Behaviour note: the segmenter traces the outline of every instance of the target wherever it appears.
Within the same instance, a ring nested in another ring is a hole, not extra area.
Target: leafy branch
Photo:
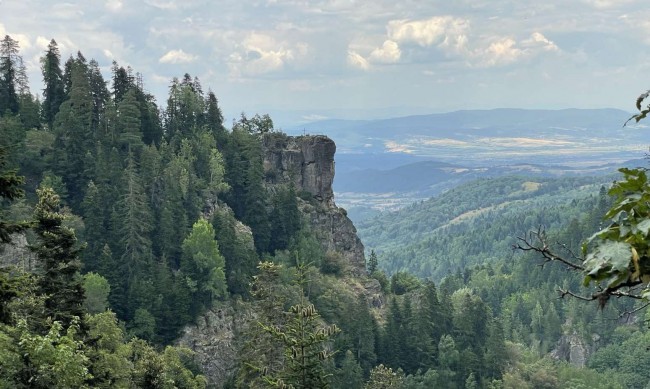
[[[623,174],[624,179],[614,184],[608,193],[614,198],[614,203],[605,216],[609,221],[609,225],[590,237],[583,243],[581,256],[574,254],[566,246],[562,246],[569,255],[558,254],[550,243],[545,231],[542,227],[518,238],[513,248],[517,250],[538,253],[544,260],[544,264],[550,262],[559,262],[571,270],[584,273],[583,286],[594,284],[596,290],[587,296],[578,294],[568,290],[559,289],[561,297],[569,296],[588,301],[597,300],[601,308],[605,306],[610,297],[624,297],[648,301],[650,296],[650,185],[645,169],[631,169],[623,168],[618,170]]]

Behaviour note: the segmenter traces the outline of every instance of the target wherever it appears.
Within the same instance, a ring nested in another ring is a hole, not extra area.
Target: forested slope
[[[226,129],[216,96],[189,74],[171,81],[166,104],[158,103],[146,90],[142,76],[113,62],[110,81],[103,80],[100,64],[77,53],[63,63],[55,40],[41,58],[44,86],[42,97],[30,94],[17,42],[7,35],[0,44],[0,243],[5,262],[0,268],[0,388],[108,387],[187,388],[217,387],[376,388],[426,388],[623,387],[648,382],[644,373],[630,374],[630,360],[610,361],[617,351],[615,341],[628,345],[648,335],[637,323],[620,330],[611,310],[600,313],[576,302],[564,305],[552,298],[557,284],[575,284],[578,280],[557,269],[548,274],[534,266],[533,259],[492,261],[500,250],[506,231],[492,229],[483,218],[506,209],[528,210],[532,222],[553,220],[553,228],[563,225],[559,214],[575,215],[575,241],[590,233],[606,200],[599,193],[599,184],[589,179],[559,180],[503,179],[494,195],[484,181],[472,189],[448,194],[462,202],[454,206],[450,198],[426,216],[418,215],[415,229],[393,219],[394,227],[383,237],[389,249],[407,251],[421,240],[474,220],[486,235],[480,246],[490,261],[484,267],[449,256],[450,267],[466,267],[435,283],[398,271],[389,279],[380,271],[364,274],[363,257],[353,229],[340,236],[346,213],[334,206],[330,188],[308,191],[266,167],[265,142],[298,143],[275,131],[268,115],[243,116]],[[595,333],[602,340],[589,364],[612,369],[605,374],[545,357],[567,334],[587,339]],[[198,352],[170,345],[194,329],[203,337],[185,344]],[[222,375],[215,376],[205,367],[229,359]],[[299,166],[305,170],[317,168],[314,150]],[[390,240],[404,229],[415,233],[404,244]],[[295,159],[299,153],[291,148],[282,158]],[[333,154],[332,141],[320,143]],[[313,146],[317,139],[306,137],[304,143]],[[312,182],[323,183],[323,176],[315,175]],[[516,211],[501,223],[517,219]],[[606,309],[629,307],[612,304]]]
[[[613,181],[615,176],[595,177],[573,177],[557,178],[509,176],[489,179],[482,179],[461,185],[438,196],[395,212],[383,214],[375,218],[361,222],[358,226],[359,234],[367,248],[375,250],[379,257],[380,267],[391,273],[399,271],[408,271],[421,277],[439,280],[456,270],[505,258],[511,255],[510,249],[516,238],[530,229],[542,226],[550,230],[561,229],[598,207],[602,215],[607,208],[607,200],[604,187]],[[575,240],[575,236],[568,236],[567,241]]]

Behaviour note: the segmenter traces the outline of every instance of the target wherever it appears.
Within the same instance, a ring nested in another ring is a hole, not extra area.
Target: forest
[[[646,346],[650,333],[634,299],[616,299],[601,307],[576,299],[557,299],[557,288],[579,290],[583,282],[579,273],[543,263],[534,250],[513,256],[506,239],[511,231],[548,226],[552,238],[569,250],[580,250],[581,243],[601,227],[603,217],[623,199],[606,195],[611,184],[591,178],[525,180],[515,177],[474,182],[382,220],[366,221],[361,230],[369,252],[367,267],[359,274],[338,253],[325,250],[303,210],[320,206],[313,196],[291,185],[268,185],[273,178],[264,168],[263,139],[285,137],[268,115],[243,115],[227,129],[216,95],[188,73],[170,81],[168,100],[162,104],[146,91],[143,75],[113,61],[110,80],[103,77],[100,64],[79,52],[64,61],[54,39],[41,58],[43,94],[32,94],[17,41],[5,35],[0,48],[0,388],[207,388],[610,388],[645,387],[650,380],[644,361],[650,361]],[[233,355],[203,355],[179,341],[189,328],[197,328],[211,312],[231,312]],[[592,257],[589,273],[597,282],[635,267]],[[486,211],[464,221],[449,222],[477,207]],[[204,366],[216,363],[231,366],[218,376]],[[640,250],[630,263],[644,262],[647,253]],[[567,350],[581,350],[582,358],[569,358]],[[379,298],[369,301],[367,291],[375,288]],[[621,277],[608,293],[620,293]],[[648,224],[630,231],[648,233]],[[619,228],[630,217],[617,218]],[[646,276],[640,269],[631,278]]]

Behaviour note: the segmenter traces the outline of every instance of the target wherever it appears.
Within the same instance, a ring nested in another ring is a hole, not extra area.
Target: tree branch
[[[574,270],[584,271],[584,267],[580,264],[574,262],[559,255],[558,255],[551,250],[550,245],[547,240],[546,234],[542,227],[539,227],[537,231],[530,231],[524,236],[517,237],[518,242],[513,245],[513,249],[524,251],[531,251],[540,254],[545,260],[545,262],[557,261],[564,264]],[[564,246],[571,255],[571,256],[581,261],[583,261],[578,257],[565,246]]]

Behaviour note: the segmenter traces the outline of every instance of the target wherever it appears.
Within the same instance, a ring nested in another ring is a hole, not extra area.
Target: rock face
[[[0,245],[0,267],[15,266],[25,271],[30,272],[35,270],[37,258],[29,249],[27,239],[25,234],[11,234],[11,243],[2,245]]]
[[[308,218],[314,231],[325,251],[335,252],[341,255],[349,264],[353,274],[360,275],[365,273],[365,258],[363,245],[357,235],[357,231],[344,209],[337,207],[334,202],[334,196],[332,187],[335,170],[334,156],[336,149],[335,143],[325,135],[290,137],[286,135],[274,133],[266,136],[263,140],[264,167],[267,186],[294,184],[297,192],[303,195],[308,194],[311,198],[300,205],[301,210]]]
[[[570,335],[563,335],[558,342],[557,347],[551,351],[551,355],[554,359],[566,361],[577,367],[586,367],[586,362],[590,354],[590,349],[582,338],[578,334],[574,333]]]
[[[236,366],[238,349],[237,336],[253,319],[253,312],[249,305],[239,302],[227,301],[208,311],[197,319],[195,325],[185,327],[182,335],[177,343],[194,351],[196,360],[209,380],[211,385],[221,387],[233,374]]]
[[[264,170],[267,188],[272,192],[276,186],[293,184],[296,191],[300,196],[299,208],[309,221],[313,231],[325,251],[338,253],[347,263],[350,270],[347,284],[355,294],[365,296],[370,306],[380,309],[383,305],[383,298],[378,280],[356,276],[365,275],[364,247],[357,235],[354,227],[345,210],[335,205],[332,185],[334,177],[334,154],[337,148],[332,140],[324,136],[313,136],[291,137],[273,132],[263,138]],[[196,324],[187,326],[177,343],[194,350],[198,362],[212,386],[221,387],[233,374],[237,357],[238,343],[238,333],[249,324],[254,322],[254,312],[249,304],[240,302],[224,302],[198,318]],[[215,203],[206,204],[204,211],[207,218],[215,212],[223,211],[222,206]],[[247,237],[252,242],[251,229],[241,224],[237,231],[238,236]]]
[[[335,143],[325,136],[312,136],[290,137],[283,134],[273,133],[263,137],[264,167],[267,183],[271,185],[280,184],[287,184],[293,181],[295,188],[299,191],[310,193],[317,201],[333,206],[333,194],[332,185],[334,177],[334,156],[336,149]]]

